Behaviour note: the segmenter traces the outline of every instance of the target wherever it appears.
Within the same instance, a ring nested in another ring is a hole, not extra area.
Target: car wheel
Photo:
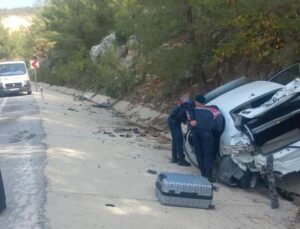
[[[30,91],[27,91],[27,95],[31,95],[32,93],[31,89]]]
[[[247,171],[248,172],[245,172],[243,176],[238,181],[238,187],[243,189],[247,189],[250,188],[250,187],[252,176],[251,172]]]
[[[246,172],[239,168],[237,164],[232,160],[230,156],[223,156],[220,160],[220,162],[218,167],[218,171],[217,178],[219,182],[226,184],[230,186],[236,186],[243,189],[246,189],[250,187],[252,176],[251,172],[247,171]]]
[[[196,167],[198,167],[195,152],[194,154],[194,149],[192,139],[192,133],[190,128],[185,135],[184,138],[184,152],[189,161]]]

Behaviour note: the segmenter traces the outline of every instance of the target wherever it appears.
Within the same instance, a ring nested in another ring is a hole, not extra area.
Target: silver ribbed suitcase
[[[211,183],[204,177],[196,175],[185,174],[173,173],[169,173],[163,172],[158,175],[156,183],[156,194],[161,204],[165,205],[178,206],[198,208],[202,208],[206,209],[210,208],[213,197],[213,187]]]

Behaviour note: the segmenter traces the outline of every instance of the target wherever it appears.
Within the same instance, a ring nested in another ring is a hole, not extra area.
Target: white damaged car
[[[250,182],[255,180],[256,175],[265,173],[267,155],[272,154],[274,159],[273,168],[273,172],[280,177],[290,173],[300,171],[300,75],[300,65],[295,65],[296,73],[286,74],[288,69],[275,76],[273,80],[281,83],[266,81],[244,82],[235,82],[235,86],[224,91],[219,90],[220,94],[207,103],[209,105],[217,105],[225,117],[225,128],[220,138],[219,153],[218,180],[231,185],[237,185],[241,187],[246,188],[250,186]],[[187,131],[185,141],[185,153],[190,160],[195,164],[197,163],[192,144],[191,131]],[[285,85],[280,84],[291,79],[295,79]]]

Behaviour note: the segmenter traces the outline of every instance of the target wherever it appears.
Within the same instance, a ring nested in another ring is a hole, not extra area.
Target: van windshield
[[[21,75],[26,74],[26,69],[25,64],[21,63],[12,63],[10,64],[0,64],[0,76],[6,76]]]

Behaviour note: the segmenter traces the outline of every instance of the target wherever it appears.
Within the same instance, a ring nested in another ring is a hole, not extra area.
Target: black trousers
[[[215,149],[214,144],[214,137],[212,132],[207,130],[197,128],[193,128],[192,130],[194,149],[195,147],[195,153],[199,169],[200,169],[203,176],[209,178],[211,178],[213,169],[214,157],[215,159],[214,153]]]
[[[170,117],[169,117],[167,121],[171,133],[172,139],[172,158],[181,160],[185,158],[183,151],[183,135],[181,127],[181,123],[176,122],[175,120]]]

